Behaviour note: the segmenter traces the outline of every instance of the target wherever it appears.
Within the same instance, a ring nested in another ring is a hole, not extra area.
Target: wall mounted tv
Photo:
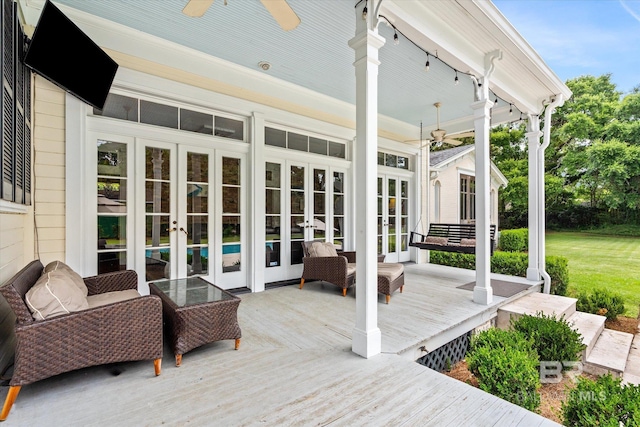
[[[41,14],[24,60],[25,64],[34,71],[88,104],[98,109],[102,110],[118,67],[117,63],[113,60],[95,43],[55,6],[47,0]]]

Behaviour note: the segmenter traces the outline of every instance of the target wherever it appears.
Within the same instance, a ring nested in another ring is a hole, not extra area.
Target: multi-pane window
[[[244,142],[244,121],[240,120],[163,104],[117,94],[109,93],[102,111],[94,108],[94,115],[154,125],[169,128],[232,139]]]
[[[401,156],[389,153],[378,151],[377,153],[378,165],[384,166],[401,169],[409,170],[409,161],[408,157]]]
[[[344,159],[346,158],[346,145],[342,143],[327,140],[293,132],[267,127],[265,127],[265,144],[271,146],[279,147],[288,149]]]
[[[31,205],[31,72],[23,63],[26,38],[22,31],[22,27],[18,19],[17,4],[10,0],[2,0],[2,7],[0,11],[2,25],[0,62],[1,66],[0,129],[0,199],[26,205]]]
[[[475,177],[468,175],[460,175],[460,219],[461,223],[466,223],[475,222],[476,216],[475,182]]]

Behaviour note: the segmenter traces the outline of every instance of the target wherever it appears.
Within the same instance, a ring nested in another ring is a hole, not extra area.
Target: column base
[[[527,281],[528,280],[533,281],[537,281],[541,280],[541,277],[538,268],[528,268],[526,274]]]
[[[375,328],[368,331],[365,331],[355,328],[352,337],[352,351],[357,354],[365,358],[370,358],[381,353],[381,332],[379,328]]]
[[[487,305],[491,304],[493,300],[493,292],[491,286],[483,287],[475,286],[473,290],[473,301],[478,304]]]

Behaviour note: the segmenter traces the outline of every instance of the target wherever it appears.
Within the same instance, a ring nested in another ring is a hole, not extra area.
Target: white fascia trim
[[[493,176],[497,183],[505,187],[508,185],[508,180],[492,161],[491,162],[491,175]]]
[[[531,59],[531,65],[536,66],[536,75],[541,75],[545,80],[544,82],[553,94],[562,93],[567,100],[571,95],[571,91],[561,79],[550,69],[542,58],[506,18],[493,3],[485,0],[472,0],[473,4],[496,24],[497,29],[501,29],[503,33],[507,36],[512,43],[514,47]]]

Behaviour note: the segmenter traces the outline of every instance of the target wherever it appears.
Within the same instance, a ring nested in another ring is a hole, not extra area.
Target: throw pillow
[[[427,236],[425,239],[424,243],[436,245],[440,245],[445,246],[448,242],[448,238],[444,237]]]
[[[332,242],[313,242],[309,248],[309,257],[327,257],[338,256],[335,248]]]
[[[460,246],[469,247],[475,247],[476,245],[476,239],[462,238],[460,241]]]
[[[71,280],[76,287],[83,293],[85,298],[88,294],[88,289],[81,276],[77,273],[70,267],[64,263],[60,261],[52,261],[44,268],[43,273],[48,273],[54,271],[64,272],[68,274],[69,280]]]
[[[27,293],[25,296],[25,301],[35,320],[41,320],[89,308],[87,300],[82,291],[77,288],[69,278],[65,271],[60,270],[44,273]]]

